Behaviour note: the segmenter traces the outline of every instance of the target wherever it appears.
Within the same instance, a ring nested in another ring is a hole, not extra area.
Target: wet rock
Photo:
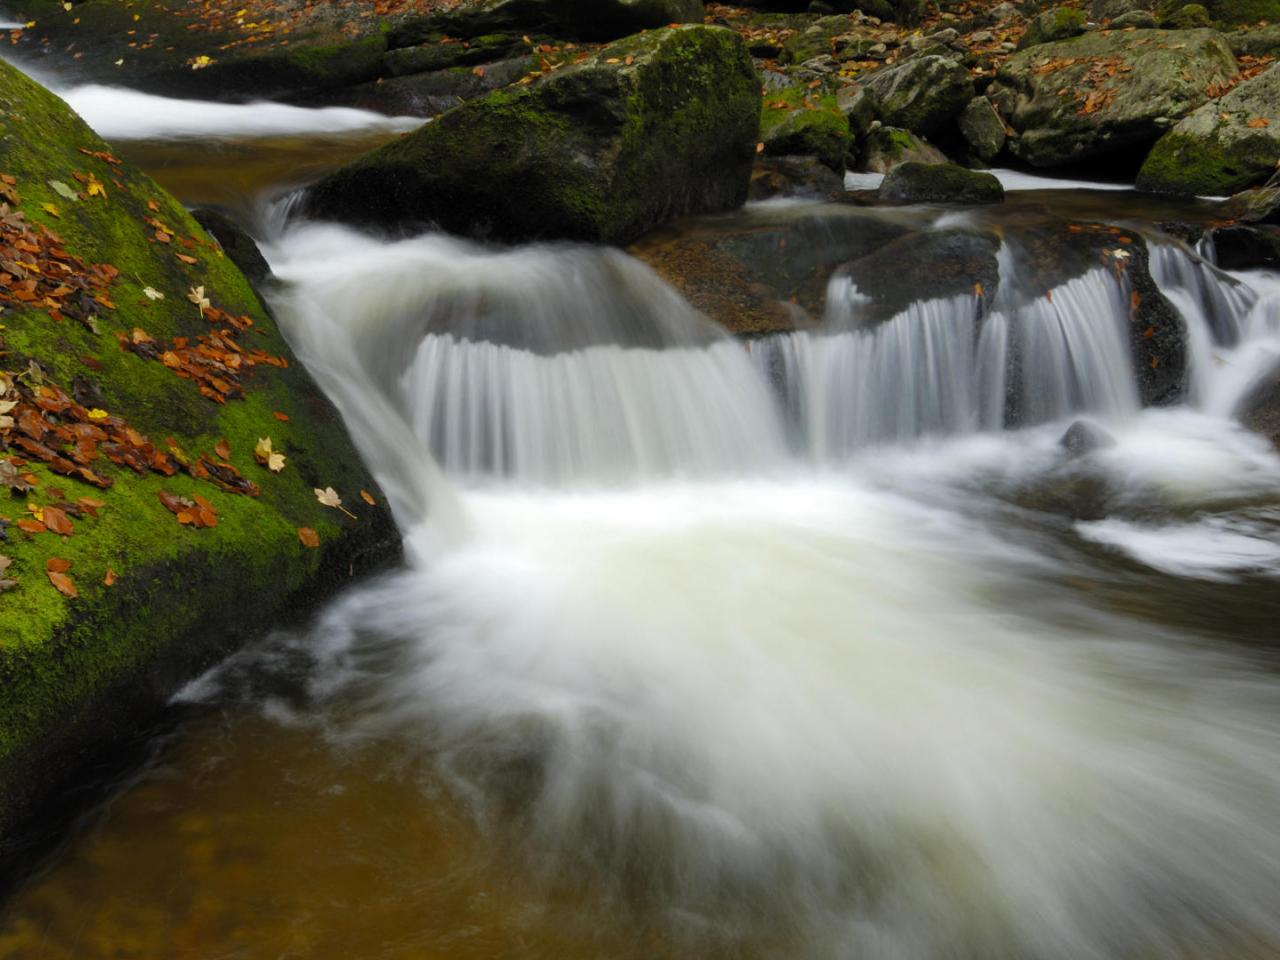
[[[470,42],[431,43],[388,51],[383,58],[383,70],[388,77],[397,77],[478,65],[528,54],[529,45],[518,36],[500,34],[478,37]]]
[[[1280,224],[1280,171],[1271,177],[1264,186],[1241,192],[1231,197],[1224,205],[1223,212],[1227,217],[1251,223]]]
[[[699,310],[735,334],[758,334],[790,330],[811,325],[824,314],[829,277],[842,263],[859,258],[907,233],[907,228],[873,210],[831,205],[816,210],[790,207],[752,208],[727,220],[721,218],[683,222],[654,232],[628,250],[655,270]]]
[[[527,56],[486,64],[481,74],[467,68],[456,68],[402,76],[342,89],[307,98],[304,102],[308,105],[338,105],[370,110],[390,115],[431,117],[516,82],[536,68],[535,60]]]
[[[756,201],[781,197],[819,199],[834,199],[843,192],[843,178],[815,157],[809,156],[763,157],[755,162],[752,173],[749,200]]]
[[[1110,433],[1097,424],[1087,420],[1078,420],[1073,423],[1059,440],[1059,444],[1071,458],[1079,458],[1098,450],[1116,446],[1116,440]]]
[[[258,288],[273,276],[271,269],[255,241],[229,213],[211,206],[191,209],[191,216],[215,239],[228,258],[244,275],[254,287]]]
[[[1004,198],[1004,190],[999,180],[991,174],[974,171],[952,164],[903,163],[895,167],[887,174],[878,191],[878,198],[881,202],[893,204],[984,204],[1001,202]]]
[[[438,120],[325,177],[310,190],[304,207],[316,215],[383,225],[431,221],[450,231],[507,240],[559,237],[621,244],[677,214],[732,209],[746,200],[759,125],[761,97],[756,71],[739,35],[723,28],[692,26],[649,31],[605,47],[583,63],[558,70],[534,84],[501,90],[442,115]]]
[[[949,162],[945,154],[926,141],[903,129],[881,125],[869,130],[864,143],[861,165],[865,171],[875,173],[887,173],[896,166],[909,162],[931,164],[940,164]]]
[[[1246,395],[1237,408],[1236,416],[1246,428],[1269,438],[1275,447],[1280,451],[1280,368],[1277,368],[1264,378]]]
[[[1090,32],[1070,40],[1040,45],[1017,53],[1004,64],[988,94],[1016,134],[1007,145],[1011,153],[1035,166],[1052,167],[1145,147],[1159,138],[1170,122],[1182,118],[1209,100],[1209,89],[1227,85],[1238,73],[1235,59],[1218,34],[1209,30],[1175,31]]]
[[[1213,246],[1215,264],[1225,270],[1240,270],[1266,267],[1271,268],[1280,267],[1280,227],[1236,225],[1211,229],[1206,235]]]
[[[1058,7],[1052,10],[1041,13],[1032,20],[1026,32],[1018,43],[1018,49],[1024,49],[1036,45],[1068,39],[1085,32],[1086,17],[1083,11],[1070,7]]]
[[[962,135],[975,156],[988,163],[1001,153],[1006,143],[1006,134],[1004,124],[993,104],[985,97],[974,97],[959,116],[958,124]]]
[[[1280,155],[1280,65],[1273,65],[1261,74],[1236,86],[1229,93],[1187,115],[1155,144],[1138,174],[1137,185],[1142,190],[1183,195],[1227,195],[1264,182],[1275,172],[1277,159]]]
[[[880,104],[880,115],[886,124],[908,130],[923,136],[928,136],[948,126],[974,96],[974,84],[965,67],[942,56],[921,56],[907,59],[901,63],[876,72],[865,80],[864,85],[877,96]]]
[[[850,128],[834,94],[808,89],[807,85],[798,85],[770,94],[763,102],[759,137],[768,156],[813,156],[835,172],[843,172],[845,157],[850,145]]]

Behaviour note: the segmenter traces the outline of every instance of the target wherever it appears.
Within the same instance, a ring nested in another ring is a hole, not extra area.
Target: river
[[[719,331],[644,265],[620,251],[558,245],[496,250],[435,234],[390,240],[290,218],[289,189],[410,124],[351,111],[203,104],[83,88],[63,93],[106,137],[189,203],[218,201],[246,212],[278,278],[268,296],[294,348],[338,406],[393,505],[408,547],[406,566],[356,587],[301,627],[276,633],[184,689],[148,754],[0,906],[0,958],[718,958],[1188,958],[1273,958],[1280,949],[1280,600],[1280,455],[1231,418],[1240,396],[1280,358],[1280,276],[1222,273],[1173,240],[1153,241],[1152,275],[1185,318],[1192,349],[1187,403],[1143,410],[1127,347],[1128,299],[1103,265],[1037,299],[997,298],[973,335],[977,295],[919,302],[872,330],[856,324],[857,289],[834,277],[820,329],[741,342]],[[1104,210],[1128,225],[1146,214],[1133,194],[1007,174],[1012,196],[1070,216]],[[1015,290],[1018,202],[980,214],[1007,229],[1001,289]],[[1083,456],[1069,456],[1059,439],[1082,414],[1109,438]],[[943,229],[968,214],[903,211]],[[1021,425],[1007,429],[1006,404],[1020,390]]]

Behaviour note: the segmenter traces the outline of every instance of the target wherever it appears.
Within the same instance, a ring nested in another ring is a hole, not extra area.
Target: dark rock
[[[941,56],[910,57],[901,63],[875,72],[864,81],[865,87],[876,95],[880,104],[880,115],[886,124],[927,136],[949,125],[975,95],[973,82],[964,66]]]
[[[749,200],[756,201],[780,197],[823,199],[833,199],[843,191],[843,178],[814,156],[781,156],[762,158],[756,161],[752,173]]]
[[[1207,9],[1202,4],[1185,4],[1177,8],[1160,20],[1160,26],[1173,29],[1186,29],[1207,28],[1212,26],[1212,19]]]
[[[1239,405],[1236,412],[1237,417],[1246,428],[1268,437],[1276,448],[1280,451],[1280,368],[1276,368],[1251,389]]]
[[[1001,202],[1004,198],[1004,190],[999,180],[992,174],[974,171],[952,164],[903,163],[889,171],[879,189],[878,197],[881,202],[895,204],[949,203],[954,204],[984,204]]]
[[[1235,225],[1211,229],[1206,235],[1213,246],[1215,264],[1225,270],[1238,270],[1267,267],[1280,267],[1280,227]]]
[[[239,269],[256,289],[273,276],[271,269],[254,240],[232,217],[222,210],[209,207],[191,209],[191,215],[218,243],[228,258]]]
[[[1190,113],[1156,143],[1138,174],[1137,185],[1142,190],[1183,195],[1227,195],[1264,182],[1275,172],[1280,150],[1280,65],[1273,65],[1262,73],[1235,86],[1230,92]]]
[[[1078,458],[1098,450],[1116,446],[1116,440],[1110,433],[1097,424],[1087,420],[1076,420],[1059,440],[1059,445],[1065,449],[1071,458]]]
[[[750,58],[738,34],[721,28],[694,26],[649,31],[606,47],[581,64],[564,68],[531,85],[505,89],[452,110],[427,126],[329,175],[310,190],[304,207],[313,215],[381,225],[432,222],[452,231],[507,240],[560,237],[622,244],[677,214],[732,209],[746,200],[760,119],[760,85]]]
[[[1271,25],[1253,27],[1224,34],[1225,42],[1236,56],[1273,56],[1280,52],[1280,22]]]
[[[1251,223],[1280,224],[1280,173],[1276,173],[1266,184],[1261,187],[1242,192],[1231,197],[1224,205],[1224,212],[1228,217]]]
[[[389,29],[388,40],[392,48],[414,46],[440,34],[467,39],[491,34],[545,32],[558,36],[592,40],[612,40],[643,30],[675,23],[702,23],[704,12],[701,0],[467,0],[456,8],[441,13],[403,18]]]
[[[1091,158],[1144,148],[1158,139],[1175,122],[1208,101],[1210,88],[1227,85],[1239,72],[1234,58],[1217,32],[1206,30],[1180,31],[1135,31],[1091,32],[1067,41],[1040,45],[1015,54],[1001,68],[988,94],[1015,133],[1007,147],[1014,155],[1037,167],[1063,166]],[[1100,63],[1115,67],[1115,74],[1091,72]]]
[[[536,67],[532,57],[524,56],[485,65],[484,73],[478,74],[470,69],[450,69],[397,77],[347,88],[308,98],[305,102],[309,105],[342,105],[394,115],[431,117],[445,112],[463,103],[483,96],[516,82]]]
[[[975,97],[965,108],[958,120],[960,131],[975,156],[981,160],[988,163],[1001,153],[1006,143],[1006,133],[1003,121],[992,103],[986,97]]]

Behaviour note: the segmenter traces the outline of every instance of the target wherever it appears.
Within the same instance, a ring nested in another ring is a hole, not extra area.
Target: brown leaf
[[[106,574],[103,580],[103,584],[108,587],[113,587],[119,577],[112,568],[108,567]]]
[[[273,415],[278,421],[283,422],[289,422],[290,419],[288,415],[284,413],[279,411],[275,411]]]
[[[1270,121],[1268,119],[1261,117],[1256,117],[1248,121],[1247,126],[1252,129],[1260,129],[1269,126]]]
[[[28,518],[23,518],[16,521],[16,526],[24,532],[33,535],[46,532],[47,527],[40,521]]]
[[[361,498],[370,506],[376,506],[378,501],[367,491],[362,489],[360,493]]]
[[[50,571],[46,573],[53,586],[63,595],[69,598],[74,598],[78,597],[78,591],[73,581],[65,573]]]
[[[52,573],[65,573],[72,565],[70,561],[63,558],[53,557],[46,562],[46,571]]]
[[[307,527],[302,527],[298,529],[299,540],[305,546],[311,548],[318,548],[320,544],[319,536],[314,529]]]
[[[74,528],[66,513],[58,507],[44,507],[44,524],[47,529],[59,535],[68,536],[74,534]]]
[[[229,443],[224,437],[215,445],[214,450],[219,457],[224,460],[229,460],[231,455]]]

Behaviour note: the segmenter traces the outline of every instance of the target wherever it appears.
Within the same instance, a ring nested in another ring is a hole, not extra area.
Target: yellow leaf
[[[55,218],[60,218],[60,212],[57,206],[51,203],[42,203],[42,209],[47,213]]]
[[[283,454],[277,453],[272,453],[268,456],[267,463],[268,468],[273,472],[279,473],[284,470],[286,458]]]
[[[97,178],[90,174],[86,186],[86,192],[88,197],[99,196],[107,200],[107,194],[104,186]]]
[[[94,408],[88,411],[89,418],[96,420],[106,419],[109,415],[107,411],[100,408]]]

